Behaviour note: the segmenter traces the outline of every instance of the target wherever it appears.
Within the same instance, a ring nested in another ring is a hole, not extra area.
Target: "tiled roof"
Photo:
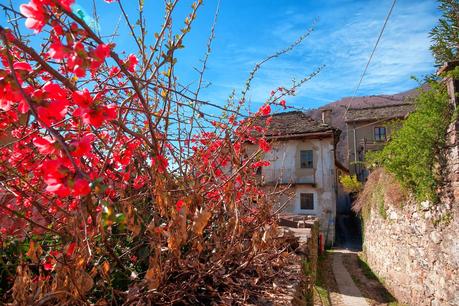
[[[265,136],[293,136],[298,134],[315,133],[327,132],[336,131],[336,129],[313,119],[311,117],[300,111],[290,111],[292,112],[287,112],[275,114],[272,115],[272,120],[267,132]],[[266,120],[266,117],[261,117],[256,119],[255,124],[259,125],[263,125],[263,122],[257,122]]]
[[[372,121],[386,119],[390,119],[405,118],[407,115],[415,110],[415,105],[411,103],[405,103],[401,104],[397,104],[382,106],[376,106],[360,108],[351,108],[347,111],[345,120],[346,122],[367,121]]]

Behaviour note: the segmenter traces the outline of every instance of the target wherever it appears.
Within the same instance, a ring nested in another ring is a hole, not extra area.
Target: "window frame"
[[[374,127],[374,134],[373,134],[375,142],[376,141],[387,141],[387,131],[386,127],[382,126],[377,126],[379,127]],[[384,133],[381,133],[381,131],[384,131]],[[383,137],[383,138],[381,137],[382,135]]]
[[[307,150],[300,150],[300,168],[303,169],[313,169],[314,167],[314,150],[309,149]],[[305,152],[304,154],[309,154],[310,151],[310,159],[309,161],[307,157],[305,161],[305,166],[303,167],[303,152]]]
[[[308,192],[301,192],[300,195],[300,210],[302,211],[306,210],[311,211],[315,210],[315,206],[314,197],[315,199],[314,193]],[[310,197],[305,199],[306,202],[304,203],[306,207],[312,207],[310,208],[303,208],[303,196],[306,197]],[[311,206],[308,206],[309,203]],[[308,200],[309,201],[311,202],[308,203]]]

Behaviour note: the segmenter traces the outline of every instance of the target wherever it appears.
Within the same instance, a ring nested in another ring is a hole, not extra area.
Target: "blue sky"
[[[342,0],[222,0],[213,48],[204,79],[212,84],[202,92],[202,99],[223,105],[232,91],[240,92],[251,70],[256,63],[273,53],[287,46],[311,26],[314,19],[319,18],[314,31],[300,46],[290,53],[272,61],[262,68],[253,83],[248,96],[254,109],[260,106],[274,88],[283,85],[288,86],[293,78],[298,80],[312,72],[321,65],[326,65],[322,72],[301,88],[295,97],[287,99],[288,104],[301,108],[313,108],[352,95],[373,47],[391,4],[393,0],[362,0],[358,1]],[[438,18],[437,2],[433,0],[398,0],[375,55],[357,95],[392,94],[413,88],[418,84],[409,77],[414,76],[421,77],[434,71],[433,60],[429,50],[430,41],[428,34]],[[178,74],[183,84],[198,80],[194,68],[200,66],[199,59],[203,57],[215,10],[218,1],[204,0],[204,5],[198,13],[198,18],[185,43],[186,48],[178,54]],[[120,19],[117,4],[107,4],[102,0],[95,0],[100,18],[100,27],[102,34],[109,34]],[[160,0],[145,0],[145,9],[150,36],[159,29],[162,14]],[[133,41],[124,29],[115,40],[118,50],[132,51]],[[174,24],[180,24],[191,6],[191,1],[182,0],[174,17]],[[129,15],[135,18],[135,0],[124,0]],[[92,0],[76,0],[88,12],[92,11]],[[18,4],[25,1],[13,1]],[[121,20],[121,29],[125,28]]]
[[[208,78],[213,81],[214,87],[209,90],[208,94],[222,100],[231,88],[241,88],[247,74],[256,62],[273,52],[282,48],[290,43],[310,26],[314,18],[319,17],[315,30],[304,43],[291,53],[266,65],[256,79],[250,96],[254,103],[263,101],[272,88],[289,83],[292,78],[300,79],[322,64],[326,65],[325,69],[301,89],[296,97],[288,99],[289,104],[305,108],[316,107],[343,97],[352,95],[373,47],[391,4],[392,0],[364,1],[326,0],[328,1],[245,1],[223,1],[220,16],[215,43],[215,51],[209,65]],[[357,95],[390,94],[410,89],[416,86],[416,82],[410,79],[412,75],[420,77],[434,71],[433,60],[429,50],[430,41],[428,33],[438,18],[437,3],[433,1],[415,1],[399,0],[396,6],[375,55]]]

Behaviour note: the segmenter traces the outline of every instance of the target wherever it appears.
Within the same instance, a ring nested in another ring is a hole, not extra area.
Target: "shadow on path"
[[[385,305],[396,302],[396,300],[386,288],[382,282],[378,278],[371,270],[368,266],[358,255],[358,253],[346,250],[341,250],[337,249],[332,251],[341,256],[344,266],[351,276],[352,280],[359,289],[361,293],[367,300],[370,305]]]
[[[398,305],[395,298],[392,296],[364,262],[359,258],[358,253],[343,249],[333,249],[320,257],[318,269],[318,277],[321,288],[325,288],[329,293],[328,303],[316,303],[316,305],[335,305],[339,306],[376,305]]]
[[[336,232],[335,247],[321,256],[318,269],[319,279],[322,286],[327,288],[329,295],[329,305],[347,305],[351,306],[382,305],[387,305],[393,303],[397,303],[395,299],[362,259],[358,255],[362,248],[362,230],[361,221],[359,217],[350,210],[348,213],[338,214],[336,218]]]

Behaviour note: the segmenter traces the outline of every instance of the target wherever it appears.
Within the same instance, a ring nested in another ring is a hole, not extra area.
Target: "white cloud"
[[[230,80],[231,88],[241,88],[254,64],[276,50],[286,46],[307,30],[319,11],[320,19],[314,32],[295,50],[279,59],[275,59],[262,68],[253,83],[250,96],[254,102],[264,101],[271,90],[281,85],[287,85],[292,78],[300,79],[313,71],[323,63],[327,66],[319,75],[305,85],[290,101],[298,106],[305,107],[317,106],[353,94],[378,35],[392,1],[344,1],[334,0],[328,1],[315,11],[304,13],[291,8],[280,11],[278,21],[268,31],[273,40],[262,42],[254,38],[255,44],[239,48],[235,45],[229,45],[226,53],[213,61],[213,69],[224,72],[217,84],[225,84],[226,80]],[[414,1],[399,0],[389,21],[380,43],[361,85],[357,95],[390,94],[410,89],[417,84],[409,78],[413,75],[420,76],[433,72],[433,60],[429,50],[430,41],[428,33],[438,19],[435,0]]]

